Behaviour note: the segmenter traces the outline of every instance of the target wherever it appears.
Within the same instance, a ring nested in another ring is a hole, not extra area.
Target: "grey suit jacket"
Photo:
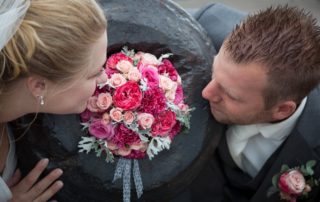
[[[317,164],[314,170],[315,172],[314,177],[320,179],[320,87],[318,87],[309,94],[306,106],[296,126],[285,142],[283,143],[268,161],[257,176],[261,178],[253,189],[249,192],[244,191],[247,189],[228,189],[228,187],[232,187],[234,182],[226,177],[226,170],[220,165],[221,161],[214,160],[205,167],[198,178],[195,180],[190,189],[188,189],[174,201],[247,201],[258,202],[281,201],[278,193],[272,195],[268,198],[267,193],[272,184],[272,178],[275,174],[279,173],[283,164],[287,164],[289,167],[293,167],[303,165],[310,160],[316,160]],[[219,49],[224,39],[237,23],[239,23],[245,16],[244,12],[238,11],[220,4],[211,4],[199,10],[194,16],[207,32],[217,51]],[[308,198],[303,201],[319,201],[320,193],[319,187],[314,187]]]

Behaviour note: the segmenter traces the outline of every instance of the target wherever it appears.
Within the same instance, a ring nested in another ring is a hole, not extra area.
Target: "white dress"
[[[7,157],[5,167],[2,176],[0,176],[0,202],[7,202],[10,198],[11,200],[12,195],[10,190],[6,183],[12,176],[14,173],[16,167],[17,159],[16,161],[15,150],[15,145],[13,136],[11,131],[7,126],[9,137],[10,145],[8,155]]]

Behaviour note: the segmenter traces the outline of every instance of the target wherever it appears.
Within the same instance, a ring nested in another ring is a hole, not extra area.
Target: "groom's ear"
[[[289,117],[294,113],[297,108],[297,103],[291,100],[289,101],[283,101],[275,105],[272,109],[272,117],[274,121],[278,121],[283,120]]]
[[[37,76],[30,76],[26,79],[26,83],[27,87],[33,96],[36,98],[40,96],[44,96],[46,91],[46,86],[45,79],[41,77]]]

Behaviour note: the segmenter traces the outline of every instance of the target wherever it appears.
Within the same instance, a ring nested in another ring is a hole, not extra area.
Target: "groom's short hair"
[[[267,73],[268,85],[264,92],[264,97],[266,108],[270,108],[279,101],[288,99],[293,100],[298,103],[320,82],[320,28],[316,23],[316,19],[304,11],[295,7],[290,7],[286,6],[271,7],[263,11],[248,16],[246,20],[235,28],[225,41],[223,45],[235,63],[247,64],[252,62],[260,65]]]

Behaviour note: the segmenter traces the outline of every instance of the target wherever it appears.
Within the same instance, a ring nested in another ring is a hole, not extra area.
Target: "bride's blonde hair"
[[[66,82],[76,73],[80,71],[85,65],[91,50],[91,45],[97,41],[106,28],[106,20],[103,11],[99,6],[95,0],[32,0],[29,8],[20,26],[15,34],[0,52],[0,94],[8,89],[12,83],[18,79],[27,76],[31,74],[35,74],[56,82]]]

